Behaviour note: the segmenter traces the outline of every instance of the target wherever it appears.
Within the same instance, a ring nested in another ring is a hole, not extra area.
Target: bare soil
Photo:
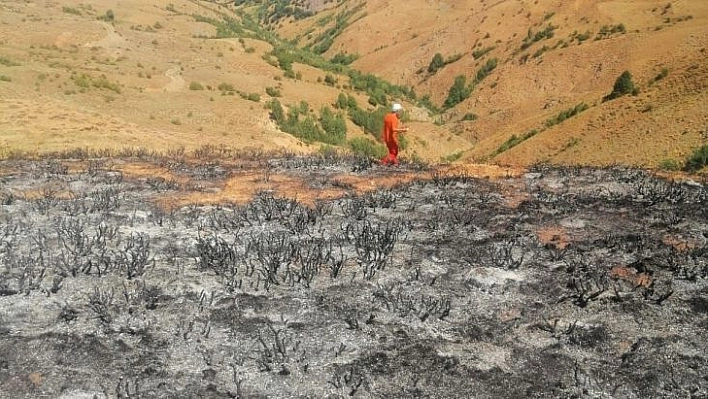
[[[662,179],[633,168],[561,168],[538,166],[529,170],[437,169],[405,162],[399,169],[379,166],[367,159],[336,156],[268,158],[259,153],[242,153],[235,159],[190,160],[183,157],[67,160],[58,159],[2,161],[0,169],[0,398],[235,398],[295,397],[428,398],[708,398],[708,215],[706,182]]]

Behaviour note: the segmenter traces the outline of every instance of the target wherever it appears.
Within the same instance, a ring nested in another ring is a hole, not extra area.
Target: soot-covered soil
[[[150,161],[169,173],[165,176],[126,174],[125,160],[110,159],[73,162],[64,160],[4,161],[0,169],[0,398],[282,398],[287,397],[440,398],[708,398],[708,192],[702,183],[662,181],[641,170],[618,167],[598,169],[535,167],[521,175],[482,180],[465,173],[440,172],[409,164],[397,169],[374,166],[366,160],[331,157],[298,158],[290,156],[262,162],[191,162],[161,159]],[[302,202],[274,191],[260,191],[247,202],[230,202],[224,193],[226,181],[248,170],[265,182],[284,175],[306,181],[312,191],[345,193]],[[414,176],[397,185],[364,191],[341,176],[374,182],[405,174]],[[217,198],[185,205],[184,198]]]

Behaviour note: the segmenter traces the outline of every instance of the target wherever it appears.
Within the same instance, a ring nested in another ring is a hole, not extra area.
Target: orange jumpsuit
[[[398,125],[399,121],[398,116],[395,112],[389,112],[384,118],[382,138],[388,149],[388,155],[381,160],[381,164],[386,165],[392,164],[397,166],[399,162],[397,158],[399,141],[398,140]]]

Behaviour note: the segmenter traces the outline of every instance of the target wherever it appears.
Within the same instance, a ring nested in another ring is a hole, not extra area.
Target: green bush
[[[545,123],[547,127],[550,127],[560,123],[590,108],[589,106],[582,102],[573,107],[560,112],[559,114],[552,118],[549,118]]]
[[[20,66],[21,64],[15,62],[9,59],[4,57],[0,57],[0,65],[7,66],[7,67]]]
[[[459,151],[452,154],[442,157],[441,156],[441,161],[443,162],[447,162],[449,163],[454,162],[458,160],[462,157],[463,153],[462,151]]]
[[[538,130],[534,129],[530,131],[519,137],[520,136],[513,135],[506,141],[494,152],[492,156],[495,156],[504,152],[512,148],[530,138],[538,134]]]
[[[0,81],[6,82],[10,82],[12,81],[11,77],[4,75],[0,75]]]
[[[679,162],[673,159],[664,159],[659,162],[658,167],[660,170],[667,171],[677,171],[681,169]]]
[[[199,82],[193,81],[191,83],[190,81],[189,88],[191,90],[203,90],[204,88]]]
[[[63,6],[62,9],[63,12],[69,14],[77,15],[80,16],[82,15],[80,11],[78,9],[68,6]]]
[[[687,159],[684,166],[684,170],[690,172],[695,172],[705,167],[708,163],[708,143],[695,150],[691,156]]]
[[[350,109],[349,112],[352,122],[358,126],[362,127],[364,131],[378,138],[382,131],[383,127],[383,118],[388,111],[388,107],[380,107],[372,111],[368,111],[357,107],[356,109]]]
[[[444,102],[443,107],[447,109],[451,108],[467,99],[470,95],[473,89],[473,84],[467,85],[466,83],[466,79],[464,75],[458,75],[455,80],[448,93],[448,96]]]
[[[639,92],[632,80],[632,74],[628,71],[624,71],[616,80],[612,92],[603,98],[603,101],[607,101],[621,97],[625,95],[630,94],[636,95]]]
[[[265,93],[272,97],[280,97],[281,95],[281,94],[280,90],[274,87],[266,87],[265,91],[267,92]]]
[[[328,106],[323,106],[320,112],[320,119],[319,121],[322,128],[327,135],[325,142],[331,144],[343,144],[346,138],[347,129],[345,120],[342,114],[334,114]]]
[[[110,9],[106,11],[104,15],[99,17],[100,20],[103,20],[108,22],[112,22],[115,20],[115,16],[114,12]]]
[[[477,71],[475,79],[475,84],[479,83],[485,78],[496,68],[498,61],[495,57],[487,61],[484,66],[483,66]]]
[[[319,121],[315,120],[309,113],[309,105],[303,101],[298,106],[289,106],[287,114],[278,100],[274,98],[266,105],[271,111],[271,117],[278,125],[283,132],[291,134],[307,142],[320,142],[328,144],[338,145],[343,144],[346,138],[346,123],[342,115],[333,113],[328,107],[323,107]]]
[[[336,64],[345,65],[349,65],[357,59],[359,58],[359,56],[355,54],[345,54],[341,52],[337,54],[330,60],[331,63]]]
[[[427,69],[428,73],[434,74],[435,73],[445,65],[445,62],[443,57],[441,53],[436,53],[433,57]]]
[[[661,70],[654,79],[654,81],[658,81],[663,79],[668,76],[669,72],[668,68],[665,67],[661,69]]]
[[[363,156],[376,158],[380,158],[384,157],[387,153],[386,147],[382,144],[371,139],[364,137],[356,137],[348,141],[348,146],[354,154]]]
[[[491,46],[492,47],[488,47],[481,49],[472,51],[472,55],[475,60],[477,60],[481,58],[489,52],[495,49],[495,47]]]
[[[235,89],[233,85],[229,83],[223,82],[217,86],[217,89],[221,91],[223,93],[221,94],[227,93],[231,93],[235,92]]]
[[[529,28],[527,36],[524,40],[521,46],[521,50],[524,50],[530,47],[534,43],[543,40],[552,38],[554,35],[554,30],[557,28],[549,24],[546,28],[540,31],[535,33]]]
[[[324,82],[324,83],[328,85],[329,86],[333,86],[335,85],[337,81],[335,77],[332,74],[328,73],[325,75]]]

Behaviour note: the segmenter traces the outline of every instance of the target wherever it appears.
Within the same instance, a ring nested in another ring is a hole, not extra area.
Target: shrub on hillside
[[[327,142],[331,144],[343,144],[346,138],[347,129],[345,120],[342,114],[334,114],[329,107],[325,106],[320,111],[320,119],[319,121],[322,128],[327,135]]]
[[[386,155],[387,151],[384,145],[371,139],[364,137],[357,137],[349,140],[348,145],[352,152],[355,154],[367,157],[380,158],[384,157]]]
[[[380,107],[373,111],[368,111],[357,107],[358,108],[349,111],[352,122],[358,126],[362,127],[366,133],[372,134],[373,136],[378,137],[383,129],[383,121],[384,115],[388,112],[388,108],[384,107]]]
[[[636,95],[639,91],[632,80],[632,74],[628,71],[624,71],[617,79],[613,87],[613,91],[609,94],[603,98],[603,102],[618,98],[628,94]]]
[[[270,86],[265,88],[266,94],[267,94],[272,97],[280,97],[281,95],[280,89],[273,87]]]
[[[471,93],[473,89],[473,84],[467,85],[466,83],[466,79],[464,75],[458,75],[455,80],[448,93],[448,96],[444,102],[443,107],[447,109],[451,108],[467,99]]]
[[[445,64],[442,54],[438,53],[436,53],[433,57],[427,69],[428,73],[434,74],[436,72],[444,66]]]
[[[336,64],[345,65],[349,65],[356,60],[359,56],[355,54],[346,54],[341,52],[337,54],[330,60],[331,63]]]
[[[687,159],[683,170],[690,172],[695,172],[703,168],[708,165],[708,144],[706,144],[695,150],[693,154]]]
[[[590,108],[589,106],[582,102],[573,107],[560,112],[559,114],[552,118],[547,119],[545,123],[547,127],[550,127],[560,123]]]

